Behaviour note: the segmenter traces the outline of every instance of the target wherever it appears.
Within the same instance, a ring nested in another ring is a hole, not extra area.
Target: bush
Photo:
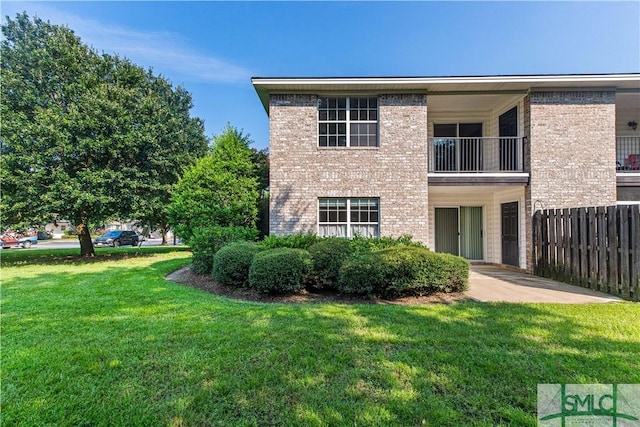
[[[258,232],[256,229],[244,227],[216,227],[199,228],[194,231],[194,237],[189,241],[192,251],[192,268],[195,273],[202,274],[211,274],[213,266],[213,258],[216,252],[226,244],[237,241],[251,241],[256,239]]]
[[[340,268],[336,288],[341,293],[371,296],[375,296],[383,286],[384,282],[384,273],[380,261],[374,252],[366,252],[365,253],[357,254],[346,260]]]
[[[336,288],[339,271],[344,262],[352,255],[351,243],[349,240],[338,238],[326,238],[312,245],[308,249],[312,259],[313,284],[318,287],[323,288]]]
[[[353,252],[358,253],[367,252],[384,249],[391,247],[402,246],[420,247],[427,248],[420,242],[413,241],[411,235],[406,234],[396,238],[387,236],[383,237],[366,237],[356,236],[350,240],[352,249]]]
[[[469,261],[464,258],[450,254],[444,253],[434,253],[437,257],[431,266],[431,270],[427,279],[431,287],[437,292],[443,292],[447,293],[456,292],[462,292],[468,290],[468,286],[470,266]]]
[[[251,287],[262,293],[281,293],[298,291],[303,289],[305,281],[310,273],[311,259],[308,251],[300,249],[282,248],[277,248],[268,250],[255,254],[249,272],[249,282]]]
[[[265,239],[258,244],[264,249],[287,248],[303,249],[307,250],[312,245],[324,239],[312,233],[298,233],[295,234],[280,236],[271,235],[264,238]]]
[[[468,282],[469,264],[467,260],[453,255],[432,252],[424,248],[410,247],[394,247],[378,251],[376,254],[384,267],[385,282],[380,292],[380,296],[389,297],[412,295],[423,295],[438,292],[456,292],[464,290]]]
[[[230,286],[243,287],[249,285],[249,271],[254,255],[260,251],[260,247],[256,244],[252,242],[242,242],[240,241],[227,244],[215,253],[213,261],[213,277],[219,283]]]
[[[362,254],[345,262],[340,270],[338,282],[338,288],[341,292],[389,298],[411,295],[424,295],[436,292],[459,292],[467,289],[469,270],[469,262],[463,258],[452,255],[432,252],[425,247],[409,246],[398,246]]]

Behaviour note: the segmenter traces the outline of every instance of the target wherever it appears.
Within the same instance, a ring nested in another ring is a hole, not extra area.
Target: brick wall
[[[527,139],[525,150],[525,168],[530,171],[530,184],[525,190],[527,230],[531,231],[531,216],[536,209],[610,205],[616,203],[615,91],[541,91],[530,93],[525,100],[525,132]],[[531,266],[531,245],[527,244],[527,264]]]
[[[288,234],[298,232],[317,232],[317,202],[319,197],[380,197],[380,234],[386,236],[397,236],[407,233],[422,241],[427,242],[428,189],[427,180],[427,115],[426,95],[379,95],[379,147],[333,148],[317,147],[317,95],[272,95],[270,99],[270,212],[270,232],[274,234]]]

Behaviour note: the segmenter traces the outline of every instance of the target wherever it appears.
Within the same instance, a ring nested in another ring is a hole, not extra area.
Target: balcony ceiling
[[[516,102],[521,98],[525,96],[525,92],[518,94],[482,94],[460,95],[443,95],[433,94],[429,95],[427,102],[428,108],[430,112],[438,111],[439,112],[468,112],[472,111],[476,112],[493,110],[506,104],[512,104]]]
[[[636,93],[620,93],[616,94],[616,111],[624,111],[633,113],[637,116],[640,116],[640,92]]]

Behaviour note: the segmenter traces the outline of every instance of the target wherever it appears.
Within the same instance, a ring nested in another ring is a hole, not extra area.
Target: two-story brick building
[[[270,118],[270,233],[277,234],[304,232],[351,237],[355,234],[395,236],[408,233],[437,251],[459,254],[471,260],[513,265],[527,270],[531,264],[531,218],[535,209],[639,203],[640,193],[640,74],[612,74],[608,75],[552,75],[530,76],[335,78],[252,78],[252,82]]]

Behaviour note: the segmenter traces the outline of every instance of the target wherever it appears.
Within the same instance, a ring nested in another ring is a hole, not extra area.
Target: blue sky
[[[268,119],[250,82],[250,77],[331,76],[425,76],[640,72],[640,2],[243,2],[24,2],[2,1],[2,17],[24,11],[57,24],[67,24],[86,43],[101,51],[120,54],[186,88],[193,96],[195,105],[192,114],[204,119],[208,136],[219,133],[227,122],[249,133],[259,149],[268,145]]]

